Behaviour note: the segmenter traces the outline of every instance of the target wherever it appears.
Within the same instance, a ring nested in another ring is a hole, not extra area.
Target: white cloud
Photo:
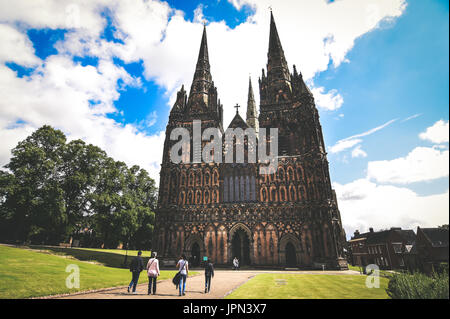
[[[157,179],[162,155],[154,150],[162,150],[164,133],[148,136],[141,133],[136,125],[122,125],[109,118],[108,114],[117,112],[113,104],[119,98],[121,89],[117,83],[123,81],[123,86],[140,86],[140,79],[131,77],[124,69],[111,63],[115,56],[127,63],[142,61],[144,66],[144,76],[164,88],[171,102],[182,83],[189,89],[194,71],[201,35],[201,7],[197,7],[196,21],[186,21],[183,12],[170,7],[166,2],[135,0],[82,0],[75,2],[71,0],[0,1],[0,40],[3,46],[0,52],[0,138],[8,140],[0,147],[0,164],[5,164],[10,155],[8,150],[32,130],[44,124],[49,124],[62,129],[71,138],[82,138],[103,148],[111,155],[130,164],[138,164],[152,171],[152,176]],[[224,21],[210,23],[207,28],[209,51],[212,75],[224,108],[224,125],[228,124],[234,113],[232,106],[237,103],[245,106],[247,99],[247,79],[250,72],[255,84],[266,62],[269,31],[269,17],[267,6],[272,6],[285,53],[290,65],[295,64],[306,80],[310,80],[319,72],[326,70],[332,60],[334,67],[346,61],[346,54],[353,46],[356,38],[374,29],[381,20],[401,16],[405,6],[404,0],[361,1],[357,0],[345,0],[328,3],[324,1],[276,1],[232,0],[232,4],[239,9],[246,5],[253,7],[256,13],[232,30]],[[70,29],[55,46],[59,53],[41,61],[34,55],[34,50],[25,33],[28,28]],[[336,91],[312,87],[319,107],[334,110],[342,106],[342,96]],[[20,78],[2,63],[10,60],[24,66],[32,66],[37,69],[31,75]],[[114,36],[121,41],[109,42],[101,36],[106,24],[105,12],[110,15],[115,29]],[[73,55],[99,57],[99,66],[81,66],[72,62]],[[255,92],[257,103],[260,96]]]
[[[344,185],[337,183],[332,184],[336,192],[342,219],[343,225],[349,238],[357,228],[361,232],[368,231],[370,226],[377,230],[382,229],[387,229],[394,226],[402,227],[404,229],[414,229],[418,226],[423,227],[435,227],[449,222],[449,194],[448,190],[441,194],[425,196],[420,196],[410,189],[388,185],[379,185],[366,179],[360,179]]]
[[[328,148],[331,153],[339,153],[360,143],[363,141],[361,138],[372,134],[388,126],[397,120],[393,119],[381,125],[364,132],[339,140],[336,144]],[[357,151],[356,152],[360,157],[363,153]],[[367,155],[363,150],[362,152],[367,156]],[[353,154],[352,155],[352,157],[356,157]]]
[[[406,118],[401,121],[402,123],[416,118],[422,115],[420,112],[419,114],[415,114]]]
[[[442,120],[438,120],[433,126],[427,128],[425,132],[420,133],[419,136],[422,140],[426,140],[430,141],[434,143],[448,143],[449,141],[449,121],[446,122]]]
[[[367,177],[381,183],[388,183],[405,184],[417,182],[428,181],[448,176],[449,174],[449,151],[426,147],[415,147],[407,156],[391,160],[373,161],[368,163],[368,168]]]
[[[352,147],[362,142],[362,139],[351,139],[347,140],[346,139],[338,141],[335,145],[334,145],[328,148],[331,153],[338,153],[342,151]]]
[[[351,154],[352,158],[365,157],[367,157],[367,153],[363,150],[361,149],[361,145],[359,145],[353,149]]]
[[[0,63],[10,62],[14,62],[20,65],[31,67],[36,65],[40,63],[40,59],[36,57],[34,53],[34,49],[32,43],[28,38],[28,37],[17,30],[13,27],[5,24],[0,24],[0,37],[2,45],[0,52]]]
[[[332,111],[337,109],[341,107],[344,101],[343,102],[343,97],[336,91],[338,90],[333,89],[324,94],[325,89],[322,87],[317,87],[319,88],[314,88],[313,87],[312,92],[314,96],[316,104],[316,106],[323,109]]]

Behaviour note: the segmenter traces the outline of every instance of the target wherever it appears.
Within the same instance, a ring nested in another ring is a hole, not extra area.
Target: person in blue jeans
[[[180,281],[178,286],[179,288],[179,296],[184,296],[185,294],[186,281],[188,274],[189,269],[188,268],[188,261],[186,260],[186,256],[183,254],[178,262],[176,266],[178,269],[180,273]]]
[[[139,251],[137,257],[134,258],[130,264],[130,272],[132,272],[132,279],[129,286],[128,287],[128,292],[129,294],[131,287],[132,289],[132,293],[136,293],[136,287],[138,283],[139,277],[142,270],[145,269],[141,255],[142,255],[142,251]]]

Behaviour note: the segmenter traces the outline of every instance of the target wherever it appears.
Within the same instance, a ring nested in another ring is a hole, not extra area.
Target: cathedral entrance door
[[[200,262],[200,248],[197,242],[192,245],[191,253],[192,259],[192,266],[194,267],[199,266]]]
[[[239,261],[240,266],[245,265],[249,265],[250,263],[250,248],[249,239],[247,235],[243,230],[239,229],[234,234],[232,241],[232,258],[237,257]]]
[[[290,242],[288,242],[285,247],[286,257],[286,265],[289,267],[295,267],[297,262],[296,253],[294,245]]]

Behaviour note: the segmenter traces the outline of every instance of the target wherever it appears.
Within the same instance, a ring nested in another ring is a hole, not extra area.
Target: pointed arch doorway
[[[241,266],[248,265],[250,264],[250,242],[248,237],[245,231],[241,229],[239,229],[234,232],[232,239],[232,254],[231,259],[238,258],[240,267]]]
[[[286,266],[289,267],[296,267],[297,262],[296,253],[294,245],[290,242],[289,241],[286,245],[285,249],[286,253]]]
[[[200,264],[200,247],[197,242],[193,243],[191,250],[192,261],[191,262],[193,267],[199,266]]]

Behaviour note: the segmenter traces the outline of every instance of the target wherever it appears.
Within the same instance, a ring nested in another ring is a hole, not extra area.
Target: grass
[[[127,268],[123,266],[125,258],[126,251],[118,249],[107,249],[75,248],[67,248],[50,246],[34,245],[22,247],[24,248],[28,248],[45,253],[53,254],[54,255],[69,256],[82,261],[86,261],[99,264],[104,266],[118,268]],[[129,264],[138,251],[128,251],[127,265]],[[146,263],[150,257],[150,252],[143,251],[142,255],[144,263]]]
[[[367,276],[349,275],[330,275],[296,274],[261,274],[256,276],[227,296],[226,299],[385,299],[389,298],[386,292],[389,280],[380,276],[380,288],[367,288],[365,284]]]
[[[9,247],[0,245],[0,299],[11,298],[27,298],[67,293],[111,287],[123,286],[128,285],[131,279],[131,275],[128,269],[113,268],[81,261],[71,258],[44,253],[25,249]],[[78,265],[80,273],[80,288],[76,288],[70,289],[66,287],[66,278],[71,274],[66,271],[66,267],[71,264]],[[175,275],[176,271],[161,271],[161,275],[157,280],[162,280],[171,278]],[[148,279],[144,272],[142,272],[138,283],[147,283]]]

